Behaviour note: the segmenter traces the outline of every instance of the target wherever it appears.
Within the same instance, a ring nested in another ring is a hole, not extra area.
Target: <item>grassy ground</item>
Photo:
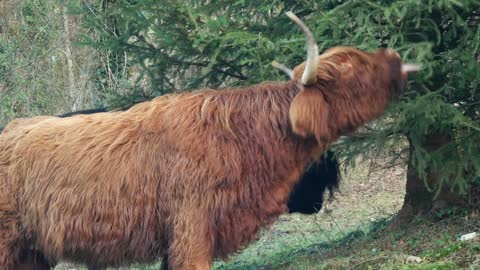
[[[341,187],[341,193],[318,214],[309,216],[297,214],[281,216],[273,226],[261,234],[259,240],[251,245],[236,256],[232,256],[228,262],[215,261],[214,270],[287,269],[449,269],[480,269],[480,241],[476,240],[462,242],[457,240],[460,235],[475,231],[480,232],[480,222],[478,216],[478,210],[452,213],[448,212],[437,213],[438,218],[422,219],[418,218],[405,228],[387,229],[388,221],[402,206],[405,184],[405,168],[397,167],[388,170],[372,171],[369,162],[363,162],[355,169],[346,172]],[[149,266],[138,266],[124,269],[148,270],[158,269],[159,263]],[[422,261],[418,264],[406,263],[408,256],[418,256]],[[62,265],[56,269],[82,269],[77,267]]]
[[[260,269],[282,269],[286,268],[299,269],[305,263],[301,258],[307,255],[312,256],[324,253],[326,246],[346,237],[351,237],[351,232],[365,232],[369,230],[371,222],[390,217],[397,211],[403,202],[405,178],[404,170],[400,168],[394,168],[385,172],[378,172],[369,174],[369,163],[361,163],[355,170],[351,170],[344,174],[341,186],[341,194],[336,194],[336,200],[326,205],[321,212],[315,215],[305,215],[297,214],[281,216],[277,222],[268,230],[263,233],[262,237],[237,256],[232,258],[229,262],[215,262],[215,269],[221,270]]]

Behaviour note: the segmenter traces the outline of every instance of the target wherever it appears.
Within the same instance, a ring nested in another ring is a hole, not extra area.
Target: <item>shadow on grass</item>
[[[372,223],[367,227],[362,229],[360,228],[345,235],[345,236],[333,241],[323,242],[310,245],[304,248],[279,251],[268,258],[269,262],[260,263],[253,261],[242,260],[226,262],[217,262],[213,265],[215,270],[254,270],[261,269],[265,270],[276,269],[283,269],[291,267],[293,269],[303,269],[302,264],[304,261],[308,263],[308,259],[313,257],[317,260],[321,259],[332,254],[334,250],[340,248],[344,249],[356,242],[360,241],[364,241],[370,238],[375,239],[380,231],[385,228],[391,218],[383,218]]]

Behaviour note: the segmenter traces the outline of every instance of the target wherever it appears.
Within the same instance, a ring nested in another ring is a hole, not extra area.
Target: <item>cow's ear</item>
[[[320,146],[324,146],[328,143],[330,136],[328,121],[329,117],[329,106],[326,102],[321,92],[316,89],[304,89],[293,100],[289,112],[289,116],[293,132],[298,135],[305,138],[310,136],[314,136]]]

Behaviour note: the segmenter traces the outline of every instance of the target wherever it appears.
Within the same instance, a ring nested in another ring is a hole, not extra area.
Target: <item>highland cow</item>
[[[340,175],[338,165],[338,161],[332,151],[326,151],[318,160],[312,161],[295,186],[289,197],[287,205],[288,213],[314,214],[320,211],[323,203],[323,195],[326,189],[328,189],[331,197],[333,196],[333,191],[338,188],[338,186]],[[63,118],[81,114],[92,114],[102,112],[107,112],[108,108],[100,107],[100,108],[80,110],[66,113],[61,115],[57,115],[57,117]],[[17,124],[24,124],[26,120],[31,124],[39,120],[36,118],[30,119],[18,119],[19,123]],[[0,127],[0,134],[3,129],[3,127]],[[12,122],[9,127],[14,125]]]
[[[332,151],[326,151],[318,160],[312,161],[303,174],[290,195],[287,204],[288,212],[291,213],[314,214],[320,211],[323,203],[323,195],[326,189],[328,189],[331,197],[334,190],[338,188],[340,174],[338,166],[338,161]],[[70,112],[55,116],[58,117],[63,118],[81,114],[92,114],[102,112],[107,112],[108,108],[100,107],[101,108],[88,109]],[[39,119],[34,118],[32,123],[32,119],[19,119],[20,123],[18,124],[28,121],[30,125]],[[0,126],[0,134],[4,128]],[[14,124],[11,122],[10,127]]]
[[[206,90],[165,95],[134,106],[125,111],[72,116],[66,118],[50,117],[9,125],[0,136],[0,265],[9,270],[27,266],[21,255],[31,251],[45,263],[65,260],[84,263],[92,269],[151,262],[163,257],[163,269],[210,269],[213,260],[239,251],[255,239],[260,229],[273,223],[286,209],[288,197],[308,163],[321,155],[328,145],[343,135],[347,135],[366,122],[381,116],[390,102],[401,94],[411,66],[403,65],[399,55],[389,48],[370,53],[347,47],[333,48],[320,55],[309,30],[295,15],[287,13],[305,34],[309,45],[307,61],[294,68],[294,80],[261,84],[240,89]]]

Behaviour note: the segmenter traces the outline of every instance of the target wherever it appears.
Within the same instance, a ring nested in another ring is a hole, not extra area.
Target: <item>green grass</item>
[[[472,215],[475,216],[475,211],[466,214],[452,216],[439,220],[418,220],[406,227],[393,229],[388,229],[388,220],[372,223],[368,234],[363,231],[352,233],[350,237],[344,237],[336,241],[322,244],[316,249],[311,249],[303,254],[300,254],[290,262],[277,267],[274,263],[264,265],[263,269],[438,269],[480,269],[480,262],[474,263],[480,256],[480,240],[462,242],[458,240],[460,235],[471,232],[480,227],[480,220],[476,219],[470,219]],[[418,264],[405,264],[407,256],[419,256],[423,261]],[[242,268],[228,268],[232,269],[244,269]]]

